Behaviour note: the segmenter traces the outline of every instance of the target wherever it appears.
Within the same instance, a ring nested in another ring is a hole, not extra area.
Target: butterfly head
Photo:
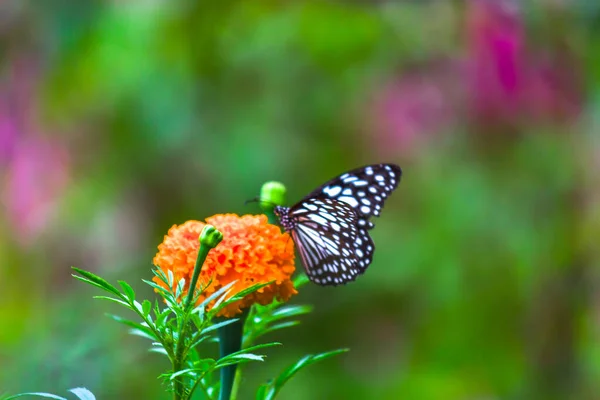
[[[289,208],[287,207],[279,206],[275,206],[273,209],[274,214],[278,217],[279,221],[279,222],[284,229],[284,230],[288,231],[292,230],[295,226],[295,224],[289,214]]]

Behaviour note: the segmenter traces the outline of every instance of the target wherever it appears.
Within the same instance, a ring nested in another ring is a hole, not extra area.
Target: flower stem
[[[190,283],[187,296],[185,303],[186,310],[192,303],[194,298],[196,285],[204,262],[210,250],[218,245],[223,238],[223,234],[211,225],[206,225],[202,231],[199,239],[200,245],[197,257],[191,282]]]
[[[200,273],[203,264],[211,248],[201,243],[198,253],[191,282],[189,288],[186,300],[185,301],[185,308],[188,309],[193,302],[195,291],[196,286]]]
[[[223,238],[223,234],[214,227],[210,225],[206,225],[200,235],[199,241],[200,245],[195,265],[192,279],[189,286],[187,296],[183,304],[184,316],[179,327],[179,333],[176,345],[175,355],[172,361],[173,369],[174,373],[181,371],[185,365],[184,355],[186,348],[186,342],[190,331],[188,321],[189,314],[194,306],[194,302],[195,290],[202,267],[210,250],[218,245]],[[181,400],[186,395],[184,380],[183,376],[177,376],[173,383],[173,400]]]
[[[220,359],[228,355],[241,350],[244,324],[248,314],[245,310],[236,322],[224,326],[218,329],[220,349]],[[234,400],[237,396],[237,391],[239,387],[241,377],[236,363],[222,368],[220,373],[221,383],[219,400]]]

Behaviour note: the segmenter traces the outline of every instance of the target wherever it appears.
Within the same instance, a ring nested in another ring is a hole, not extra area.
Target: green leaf
[[[280,391],[284,384],[303,368],[307,366],[323,360],[348,351],[350,349],[338,349],[335,350],[315,355],[307,355],[286,369],[274,380],[268,383],[267,382],[268,390],[259,388],[259,391],[267,392],[262,398],[266,400],[273,400],[279,391]]]
[[[288,321],[276,324],[271,325],[259,332],[259,336],[261,336],[267,333],[278,330],[283,329],[290,327],[295,326],[300,324],[300,321],[293,320],[295,321]]]
[[[255,292],[265,287],[270,285],[275,282],[274,280],[266,283],[259,283],[251,286],[235,294],[231,298],[226,301],[224,305],[226,305],[241,299],[247,295]]]
[[[294,278],[293,283],[295,288],[297,289],[309,282],[309,279],[306,274],[302,273],[300,273]]]
[[[164,326],[165,323],[169,315],[173,312],[171,309],[167,308],[161,312],[156,314],[156,317],[155,326],[160,327]]]
[[[256,394],[256,400],[261,400],[267,398],[267,390],[269,389],[269,385],[268,384],[264,384],[260,386],[259,387]]]
[[[179,299],[180,298],[181,298],[183,291],[185,287],[185,282],[186,284],[185,278],[181,278],[178,283],[176,287],[175,294],[175,298]]]
[[[209,303],[216,299],[218,297],[222,295],[226,292],[232,287],[234,286],[237,281],[233,281],[228,284],[222,287],[204,300],[204,301],[193,310],[193,313],[199,312],[199,310],[203,310],[207,307]]]
[[[66,398],[55,395],[49,393],[35,392],[29,392],[27,393],[23,393],[11,396],[5,399],[5,400],[9,400],[25,396],[33,396],[49,398],[60,400],[67,400]]]
[[[152,340],[159,340],[153,330],[148,327],[148,326],[125,319],[116,315],[110,314],[105,314],[110,318],[118,322],[128,326],[136,330],[142,332],[132,332],[140,336],[148,337]]]
[[[217,306],[212,306],[211,313],[215,314],[223,308],[228,305],[241,299],[247,295],[255,292],[273,283],[275,281],[271,281],[267,283],[259,283],[249,287],[235,294],[230,298],[224,301]]]
[[[194,337],[192,337],[192,342],[189,346],[190,350],[194,348],[202,342],[211,337],[210,335],[202,335],[196,339],[194,335]]]
[[[126,282],[125,281],[119,280],[118,282],[119,284],[122,288],[126,296],[129,300],[132,303],[135,299],[135,293],[131,286]]]
[[[124,306],[129,309],[132,309],[129,303],[126,302],[122,300],[107,296],[93,296],[94,299],[102,299],[114,302]]]
[[[172,293],[167,289],[153,282],[148,280],[142,279],[142,281],[152,287],[158,291],[161,296],[172,296]]]
[[[144,316],[144,317],[148,318],[150,315],[151,310],[152,308],[152,304],[149,300],[145,299],[142,303],[142,312]]]
[[[215,360],[211,358],[204,358],[206,359],[201,359],[194,363],[195,369],[201,371],[205,372],[211,370],[216,363],[216,360]]]
[[[84,388],[75,388],[68,390],[77,396],[80,400],[95,400],[95,396],[88,390]]]
[[[260,361],[264,361],[264,357],[267,357],[263,355],[257,355],[250,353],[243,353],[245,354],[240,354],[232,357],[232,358],[239,359],[244,359]]]
[[[269,319],[272,321],[284,318],[296,316],[310,313],[313,309],[313,307],[309,305],[290,305],[288,306],[281,307],[273,311]]]
[[[236,352],[230,354],[216,361],[216,369],[224,366],[233,364],[238,363],[242,361],[257,360],[255,357],[264,357],[262,356],[258,356],[249,352],[268,347],[278,346],[282,344],[278,342],[271,342],[273,343],[268,343],[249,347]],[[243,355],[249,355],[249,357],[243,357]],[[260,361],[264,360],[261,358]]]
[[[156,267],[152,272],[157,277],[168,287],[172,287],[172,285],[169,285],[168,277],[165,274],[160,268]]]
[[[73,267],[71,268],[82,276],[72,274],[73,277],[82,281],[93,285],[99,287],[120,297],[123,297],[119,290],[102,278],[90,272]]]
[[[176,372],[172,374],[171,375],[170,373],[169,380],[173,380],[179,376],[189,374],[193,377],[197,376],[194,369],[185,369]]]
[[[239,318],[232,318],[221,322],[213,324],[202,330],[202,334],[204,335],[210,332],[233,323],[239,320]]]
[[[163,354],[167,356],[170,356],[164,347],[152,347],[147,351],[152,352]]]

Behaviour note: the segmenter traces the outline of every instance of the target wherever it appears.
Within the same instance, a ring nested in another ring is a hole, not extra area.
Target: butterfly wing
[[[288,216],[294,220],[295,226],[291,233],[310,280],[321,285],[337,285],[352,281],[363,271],[361,267],[362,258],[356,252],[355,243],[358,237],[357,215],[354,209],[344,202],[324,197],[317,197],[304,200],[290,208]]]
[[[394,164],[375,164],[354,169],[328,181],[312,192],[305,198],[322,197],[335,199],[351,206],[356,212],[358,219],[357,224],[358,230],[355,242],[355,253],[358,258],[358,265],[363,273],[372,261],[375,246],[368,232],[375,225],[369,220],[373,216],[379,216],[386,199],[397,187],[403,174],[401,168]]]
[[[385,201],[392,191],[396,189],[401,179],[402,171],[400,167],[394,164],[374,164],[354,169],[328,181],[309,194],[305,199],[322,196],[338,200],[346,203],[353,207],[358,216],[358,228],[371,229],[375,225],[369,220],[373,216],[379,216]]]

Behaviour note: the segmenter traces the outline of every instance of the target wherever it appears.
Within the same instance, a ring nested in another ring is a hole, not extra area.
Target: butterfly
[[[364,273],[372,261],[375,247],[368,231],[375,226],[369,219],[373,216],[379,216],[386,199],[397,187],[401,179],[402,171],[399,166],[392,164],[374,164],[352,170],[332,179],[320,186],[297,203],[291,207],[275,206],[273,210],[284,230],[290,233],[302,260],[309,279],[313,282],[323,286],[344,284],[355,280],[357,276]]]

